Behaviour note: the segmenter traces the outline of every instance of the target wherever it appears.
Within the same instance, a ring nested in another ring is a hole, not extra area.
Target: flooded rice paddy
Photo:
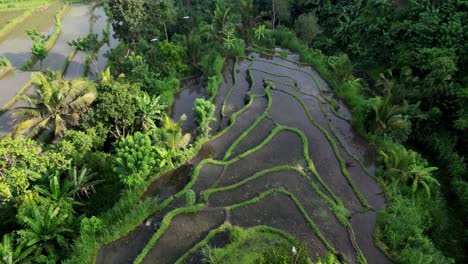
[[[30,51],[32,42],[25,32],[26,29],[35,29],[44,34],[50,35],[54,32],[55,26],[55,14],[63,7],[63,3],[54,3],[35,12],[20,23],[14,27],[12,31],[0,38],[0,57],[4,56],[12,62],[12,66],[16,69],[7,73],[0,78],[0,108],[17,95],[24,85],[30,81],[30,77],[34,70],[39,70],[40,66],[40,61],[35,64],[32,71],[23,71],[19,69],[27,62],[31,55]],[[73,50],[67,43],[79,37],[83,37],[92,32],[98,34],[100,40],[103,36],[103,31],[106,27],[110,26],[110,44],[104,44],[99,53],[99,58],[90,68],[94,75],[104,70],[107,60],[104,56],[105,52],[118,45],[118,41],[112,37],[112,29],[102,6],[96,6],[92,3],[88,4],[71,4],[69,8],[64,14],[61,23],[61,31],[57,40],[49,51],[49,55],[43,62],[43,69],[49,68],[56,71],[62,71],[65,69],[66,59],[71,55]],[[83,77],[85,70],[85,54],[81,52],[76,52],[62,76],[66,79],[70,79]],[[11,120],[10,111],[4,111],[0,116],[0,138],[12,130],[13,126]],[[9,110],[21,105],[23,102],[16,102]],[[29,89],[28,93],[34,92]]]
[[[215,229],[223,222],[248,228],[262,225],[271,226],[307,243],[312,258],[325,256],[329,252],[333,252],[347,263],[391,263],[374,245],[373,236],[378,212],[385,205],[385,198],[380,187],[373,177],[375,170],[374,149],[355,133],[348,120],[352,115],[343,103],[339,102],[340,107],[332,110],[329,103],[334,95],[330,88],[311,67],[295,63],[296,55],[291,55],[286,59],[262,56],[254,53],[247,58],[227,60],[223,72],[224,81],[215,99],[217,123],[213,124],[214,138],[203,145],[198,155],[190,163],[194,166],[193,170],[181,167],[155,181],[145,197],[155,197],[161,194],[161,201],[173,196],[180,197],[144,221],[154,224],[153,230],[145,228],[145,222],[123,238],[101,248],[96,263],[131,263],[139,256],[143,263],[174,263],[206,237],[209,230]],[[197,202],[204,204],[199,212],[177,214],[167,229],[159,230],[159,223],[173,210],[185,206],[183,193],[190,188],[197,194]],[[189,111],[194,103],[188,87],[186,92],[179,95],[174,102],[173,116]],[[184,257],[185,263],[198,263],[200,252],[196,249],[194,254]],[[156,240],[154,246],[146,246],[154,235]],[[167,180],[173,174],[176,180]],[[117,259],[109,256],[126,256]]]

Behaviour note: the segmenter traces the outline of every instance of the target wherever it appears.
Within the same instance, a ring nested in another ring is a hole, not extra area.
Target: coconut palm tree
[[[409,121],[405,119],[402,115],[405,109],[403,106],[395,105],[391,103],[391,96],[386,96],[383,98],[377,97],[370,99],[371,113],[370,112],[369,124],[368,126],[369,130],[376,134],[383,134],[391,130],[396,130],[402,128],[408,127],[410,125]]]
[[[17,246],[9,234],[5,234],[0,244],[0,259],[4,264],[8,264],[23,263],[34,250],[34,247],[26,247],[25,243],[20,242]]]
[[[26,241],[26,246],[32,246],[39,245],[36,247],[38,255],[44,251],[49,256],[56,256],[56,253],[59,248],[66,248],[68,245],[65,235],[72,232],[72,230],[65,227],[68,214],[59,212],[61,211],[60,207],[50,204],[52,205],[41,207],[31,207],[26,214],[19,214],[18,217],[20,221],[24,224],[25,228],[16,232]]]
[[[189,143],[191,139],[191,135],[189,133],[185,134],[182,133],[182,129],[181,127],[182,123],[186,120],[186,116],[182,115],[178,122],[172,121],[170,117],[166,115],[165,117],[164,124],[162,130],[164,134],[165,140],[165,144],[169,147],[174,151],[178,148],[185,148]]]
[[[22,99],[27,102],[30,106],[16,108],[13,112],[13,116],[16,124],[15,136],[22,136],[33,137],[41,135],[47,136],[53,134],[56,139],[62,136],[69,125],[79,125],[80,114],[87,110],[92,103],[96,98],[96,94],[94,91],[94,83],[83,79],[77,79],[69,81],[60,78],[56,79],[50,79],[41,74],[34,74],[33,81],[36,87],[36,94],[23,96]]]
[[[435,167],[427,167],[420,165],[413,165],[412,167],[411,165],[410,176],[410,180],[409,184],[411,184],[411,190],[414,194],[415,193],[422,187],[425,191],[428,197],[429,195],[430,197],[430,185],[434,184],[432,185],[440,186],[439,182],[433,177],[432,178],[431,172],[436,170],[439,168]]]

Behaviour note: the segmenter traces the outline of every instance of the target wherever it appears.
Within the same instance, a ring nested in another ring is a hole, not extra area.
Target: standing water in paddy
[[[54,31],[55,25],[55,14],[62,8],[63,4],[56,3],[52,3],[49,7],[43,10],[36,12],[17,25],[12,31],[0,38],[0,57],[5,56],[12,64],[15,68],[19,68],[25,64],[30,57],[31,53],[32,40],[26,34],[25,29],[36,29],[44,34],[49,35]]]

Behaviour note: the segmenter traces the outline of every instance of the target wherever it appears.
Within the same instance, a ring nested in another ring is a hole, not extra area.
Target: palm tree
[[[189,143],[191,139],[191,135],[188,133],[184,135],[181,127],[182,123],[186,120],[186,116],[182,115],[178,122],[173,122],[167,114],[165,117],[164,124],[162,130],[164,134],[165,140],[166,145],[174,151],[178,148],[185,148]]]
[[[21,263],[25,261],[28,257],[34,250],[34,247],[25,247],[25,243],[20,242],[17,246],[12,239],[9,234],[5,234],[0,245],[0,258],[2,263],[9,264]]]
[[[74,167],[69,169],[69,176],[74,187],[75,192],[74,196],[79,198],[80,200],[82,195],[88,198],[90,193],[94,193],[96,192],[94,188],[94,186],[103,182],[105,181],[103,180],[98,180],[92,181],[92,180],[96,174],[94,173],[88,173],[87,167],[83,167],[79,172],[76,167]]]
[[[406,149],[404,146],[397,144],[392,144],[384,151],[379,152],[382,157],[388,171],[393,177],[395,177],[406,180],[409,178],[409,168],[418,162],[419,158],[419,154],[415,151]]]
[[[64,227],[68,216],[66,213],[60,213],[61,209],[51,204],[51,205],[43,207],[32,207],[27,214],[23,215],[22,214],[18,215],[20,222],[24,223],[25,229],[19,230],[18,233],[26,242],[27,240],[26,246],[33,246],[38,245],[37,249],[39,254],[44,250],[48,256],[54,256],[59,247],[66,248],[68,245],[65,235],[72,232],[72,230]]]
[[[429,197],[430,195],[430,183],[439,186],[439,182],[434,178],[432,177],[431,172],[439,169],[435,167],[428,167],[426,161],[420,157],[418,153],[412,150],[408,150],[401,145],[395,144],[391,144],[385,152],[380,150],[380,154],[383,158],[387,170],[391,177],[395,178],[396,185],[403,184],[411,187],[411,191],[415,193],[422,187],[426,192]]]
[[[373,133],[378,134],[383,134],[391,130],[396,130],[402,128],[408,127],[411,123],[403,117],[402,114],[405,110],[404,106],[394,105],[391,102],[391,96],[385,96],[385,98],[377,97],[370,99],[370,105],[372,110],[370,114],[369,124],[369,128]]]
[[[436,170],[439,168],[435,167],[427,167],[420,165],[413,165],[414,166],[411,166],[410,175],[411,192],[415,193],[422,187],[425,191],[428,197],[429,195],[430,197],[430,188],[429,184],[435,184],[436,186],[440,186],[439,182],[433,177],[432,178],[431,172]]]
[[[56,139],[62,136],[69,125],[78,125],[81,113],[87,110],[92,103],[96,98],[96,94],[94,91],[94,83],[83,79],[79,79],[68,81],[60,78],[53,80],[47,78],[41,74],[35,74],[32,79],[36,86],[36,90],[37,94],[23,96],[22,99],[31,105],[29,106],[16,108],[13,112],[14,119],[17,124],[15,132],[15,136],[25,135],[28,137],[34,137],[40,135],[48,135],[53,134]]]

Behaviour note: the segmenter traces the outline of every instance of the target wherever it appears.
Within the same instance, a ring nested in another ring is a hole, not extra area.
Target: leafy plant
[[[197,98],[195,101],[195,105],[193,109],[194,115],[196,119],[196,121],[203,136],[208,136],[208,135],[211,130],[210,123],[216,121],[216,117],[214,119],[215,105],[209,101],[202,98]]]
[[[43,61],[48,55],[47,47],[46,46],[46,41],[50,38],[41,33],[36,30],[26,29],[26,33],[33,41],[33,45],[31,49],[31,53],[38,59],[40,60],[40,69],[42,72],[42,65]]]
[[[49,187],[37,185],[33,188],[45,197],[49,199],[57,206],[63,208],[69,208],[73,205],[78,203],[74,201],[73,197],[77,191],[77,190],[70,181],[60,181],[59,174],[57,171],[55,174],[49,177]]]
[[[178,122],[173,122],[170,117],[166,115],[162,129],[164,136],[164,142],[168,147],[174,151],[178,149],[187,147],[191,139],[191,135],[188,133],[184,134],[183,135],[181,125],[186,120],[186,116],[184,115],[181,116]]]
[[[393,105],[389,96],[384,97],[386,98],[376,97],[369,100],[370,104],[372,110],[369,117],[369,123],[368,128],[371,132],[376,134],[381,135],[387,132],[394,130],[402,129],[410,126],[410,122],[403,117],[402,114],[405,110],[403,106]]]
[[[104,180],[93,180],[97,173],[89,173],[87,167],[82,167],[82,169],[78,171],[75,165],[74,167],[69,170],[68,176],[75,190],[74,196],[80,199],[84,197],[89,198],[90,194],[96,193],[94,186],[104,182]]]
[[[267,33],[267,29],[266,29],[265,25],[259,25],[254,31],[255,38],[257,41],[261,41],[261,40],[265,39],[266,33]]]
[[[196,200],[196,195],[194,191],[190,189],[190,190],[187,191],[185,195],[186,201],[186,206],[189,207],[193,206],[195,204]]]
[[[143,92],[143,95],[136,98],[137,100],[138,106],[141,113],[141,125],[144,133],[150,129],[156,128],[155,120],[159,122],[163,121],[163,113],[167,106],[161,103],[160,97],[153,96],[153,97]]]
[[[123,183],[130,187],[135,187],[144,183],[147,178],[155,169],[156,164],[158,164],[157,159],[157,154],[148,135],[138,132],[133,135],[128,136],[124,139],[118,142],[116,149],[116,155],[114,171],[118,174]]]
[[[36,256],[42,253],[51,258],[58,258],[57,254],[60,249],[68,248],[68,242],[65,236],[73,231],[66,227],[66,222],[69,216],[68,214],[62,213],[60,208],[53,205],[49,205],[47,206],[28,208],[26,215],[18,215],[20,221],[26,227],[23,229],[18,231],[19,236],[26,241],[26,246],[36,246]]]
[[[383,150],[379,152],[383,159],[387,172],[384,174],[388,177],[391,177],[396,184],[403,184],[407,186],[411,186],[411,190],[414,194],[422,187],[428,196],[430,195],[430,185],[435,185],[440,186],[437,180],[431,176],[431,172],[438,169],[435,167],[428,167],[426,161],[422,159],[418,153],[412,150],[408,150],[401,145],[392,143],[387,143]]]
[[[4,264],[9,264],[22,263],[27,260],[35,248],[33,247],[26,247],[25,242],[15,242],[13,238],[9,234],[5,234],[0,245],[0,258]]]

